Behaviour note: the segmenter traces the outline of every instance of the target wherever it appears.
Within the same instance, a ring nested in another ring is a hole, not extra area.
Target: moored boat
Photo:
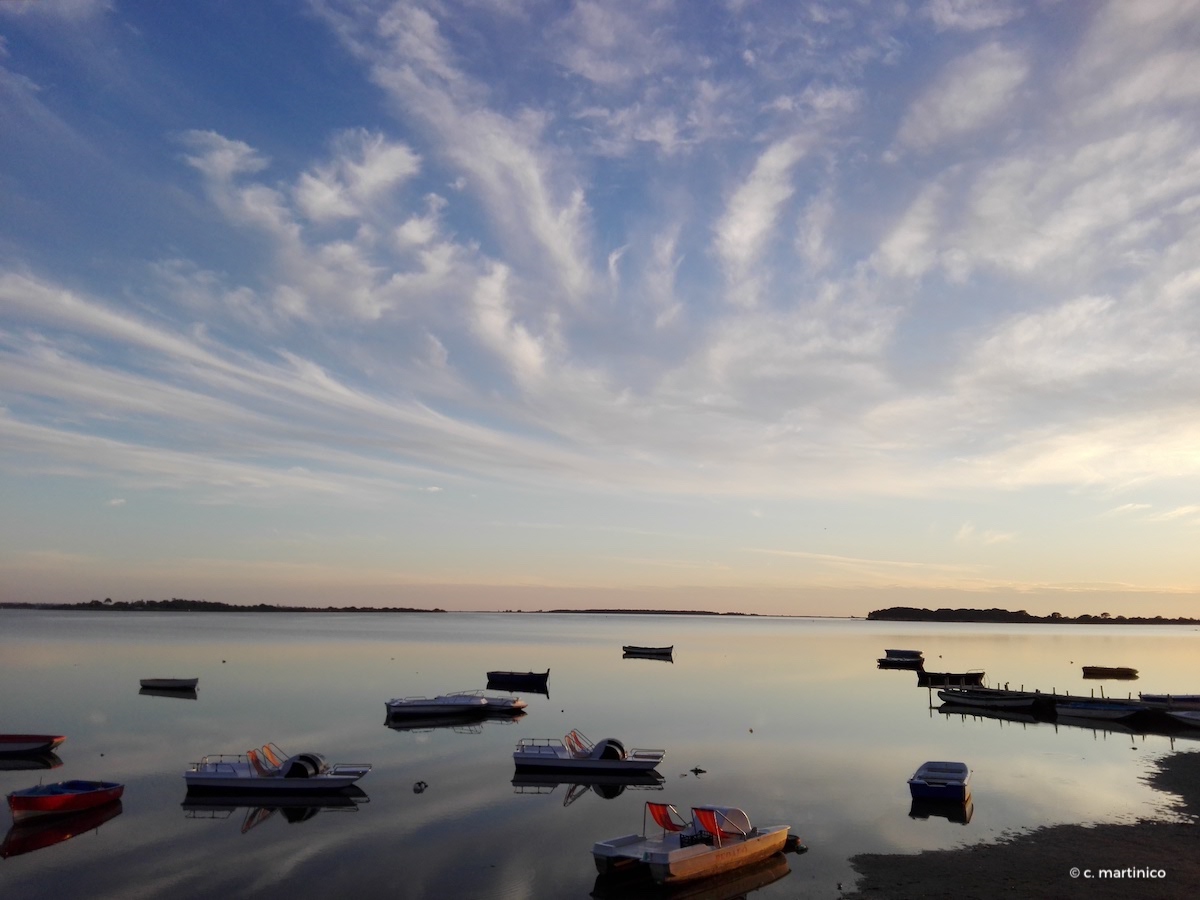
[[[551,738],[525,738],[520,740],[513,755],[514,763],[518,769],[593,771],[651,771],[665,758],[665,751],[654,749],[626,749],[620,741],[608,737],[595,744],[578,730],[572,730],[563,739]]]
[[[15,822],[40,816],[57,815],[78,812],[106,804],[122,797],[125,785],[115,782],[80,780],[71,780],[57,783],[39,785],[7,794],[8,804]]]
[[[493,670],[487,672],[488,688],[502,690],[531,690],[548,695],[548,677],[551,671],[547,669],[544,673]]]
[[[662,647],[651,647],[631,645],[623,645],[623,658],[638,658],[671,659],[673,656],[673,645]]]
[[[1083,678],[1093,679],[1136,680],[1138,676],[1138,670],[1134,668],[1123,667],[1082,666]]]
[[[389,718],[408,716],[423,718],[439,717],[456,718],[476,716],[503,715],[515,714],[528,705],[518,697],[507,697],[496,694],[488,694],[481,690],[454,692],[434,697],[416,697],[396,698],[385,702]]]
[[[1156,709],[1169,710],[1173,709],[1182,710],[1200,710],[1200,694],[1159,694],[1139,693],[1139,700],[1147,706]]]
[[[289,756],[272,743],[260,749],[251,749],[242,754],[210,754],[191,764],[184,776],[189,791],[235,791],[258,792],[262,791],[295,793],[333,791],[349,787],[371,770],[371,764],[345,763],[330,765],[321,754],[309,752]]]
[[[163,691],[194,691],[198,685],[198,678],[147,678],[139,681],[141,688]]]
[[[937,696],[944,701],[956,705],[1003,709],[1028,709],[1054,702],[1051,697],[1034,692],[1015,691],[978,687],[940,689]]]
[[[970,795],[970,772],[966,763],[950,761],[927,761],[920,766],[908,781],[911,797],[915,800],[932,800],[965,802]]]
[[[593,855],[597,870],[603,875],[630,869],[645,868],[655,882],[670,885],[705,878],[743,868],[782,851],[787,843],[790,825],[752,826],[746,813],[739,808],[723,806],[693,806],[691,821],[684,820],[672,805],[647,801],[644,811],[642,832],[620,836],[593,844]],[[659,826],[647,831],[646,814]]]
[[[50,753],[65,741],[65,736],[37,734],[0,734],[0,755],[20,755],[25,756],[43,753]]]

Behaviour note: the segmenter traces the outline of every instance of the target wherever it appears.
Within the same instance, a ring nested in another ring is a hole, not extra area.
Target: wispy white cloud
[[[775,142],[760,155],[751,172],[730,198],[725,213],[716,225],[715,249],[725,268],[728,285],[728,299],[737,306],[751,307],[756,306],[765,287],[755,269],[772,237],[784,205],[793,195],[792,170],[804,156],[807,148],[805,139],[797,136]]]
[[[924,14],[930,18],[939,30],[948,30],[975,31],[1002,26],[1021,17],[1024,12],[1020,5],[1002,0],[929,0],[923,8]]]
[[[1016,537],[1015,533],[992,530],[978,530],[972,522],[964,522],[955,533],[954,539],[956,543],[970,545],[976,544],[985,546],[994,544],[1011,542]]]
[[[975,50],[947,66],[938,79],[908,110],[900,126],[898,139],[902,145],[918,150],[929,150],[949,140],[957,139],[997,122],[1004,113],[1010,110],[1018,90],[1029,76],[1030,68],[1025,56],[1020,50],[992,42]]]

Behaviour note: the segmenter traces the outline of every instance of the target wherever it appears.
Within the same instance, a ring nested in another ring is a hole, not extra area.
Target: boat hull
[[[1029,709],[1052,701],[1048,698],[1029,693],[1011,692],[983,688],[975,689],[968,688],[956,690],[954,689],[938,691],[939,698],[948,703],[986,708],[1007,709]]]
[[[80,812],[109,803],[120,798],[125,785],[111,782],[90,782],[77,780],[34,787],[8,794],[8,802],[15,823],[43,816],[54,816]]]
[[[284,760],[282,765],[274,771],[254,767],[246,756],[219,755],[206,757],[183,773],[189,792],[297,794],[316,794],[342,790],[354,784],[371,770],[371,765],[342,763],[326,766],[317,754],[298,754]]]
[[[969,784],[970,776],[969,768],[964,763],[954,762],[931,761],[923,764],[908,781],[912,800],[927,800],[964,802],[969,798],[970,792]]]
[[[1145,705],[1155,709],[1172,710],[1200,710],[1200,695],[1192,694],[1173,695],[1169,694],[1139,694],[1139,700]]]
[[[262,778],[249,775],[243,776],[213,775],[189,772],[184,777],[189,792],[212,792],[229,793],[238,792],[250,794],[318,794],[342,790],[355,784],[366,773],[350,775],[321,775],[308,778],[294,778],[276,777]]]
[[[16,755],[25,756],[42,753],[50,753],[65,741],[65,736],[27,734],[0,734],[0,755]]]
[[[544,691],[548,683],[549,669],[545,673],[502,671],[488,671],[487,676],[489,686],[502,684],[507,685],[513,685],[521,689],[540,689]]]
[[[139,683],[142,688],[157,690],[168,690],[189,691],[196,690],[198,683],[198,678],[181,679],[173,678],[153,678],[149,679],[141,679]]]
[[[662,840],[648,839],[641,835],[635,834],[597,843],[592,850],[597,871],[602,875],[626,873],[641,868],[658,884],[673,885],[703,879],[740,869],[770,857],[784,849],[791,826],[781,825],[758,829],[750,837],[726,839],[720,846],[698,842],[684,845],[676,834]]]
[[[1093,679],[1137,680],[1139,670],[1127,667],[1105,667],[1083,666],[1082,673],[1084,678]]]
[[[663,884],[676,884],[726,873],[752,864],[783,850],[790,826],[778,826],[748,838],[726,842],[720,847],[697,845],[677,852],[673,859],[670,854],[665,854],[665,858],[657,858],[652,853],[646,861],[651,877],[657,882]],[[686,850],[695,850],[699,847],[704,847],[704,852],[687,853]]]

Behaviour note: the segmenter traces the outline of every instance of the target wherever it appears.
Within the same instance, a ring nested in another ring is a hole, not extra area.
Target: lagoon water
[[[756,824],[789,823],[810,849],[763,877],[784,876],[752,892],[754,898],[835,898],[856,879],[848,858],[863,852],[906,852],[971,844],[1047,824],[1109,822],[1171,816],[1170,799],[1142,781],[1153,762],[1177,749],[1200,749],[1200,730],[1147,734],[947,715],[911,671],[878,670],[876,660],[889,646],[922,649],[930,670],[986,669],[988,682],[1076,693],[1200,692],[1200,629],[1188,626],[1027,626],[884,623],[834,619],[566,614],[443,614],[125,613],[0,610],[0,731],[65,734],[57,769],[13,770],[0,763],[0,791],[73,778],[117,780],[127,784],[120,815],[68,840],[0,860],[0,896],[32,898],[390,897],[396,898],[586,898],[598,889],[590,851],[593,841],[640,829],[646,798],[687,806],[715,802],[742,806]],[[371,762],[374,770],[359,783],[366,797],[351,807],[303,811],[185,804],[184,768],[207,753],[241,752],[270,740],[289,752],[320,751],[331,762]],[[590,737],[667,750],[661,786],[600,787],[515,783],[511,750],[520,737],[560,737],[574,727]],[[385,699],[485,687],[487,670],[547,670],[550,695],[524,694],[529,713],[515,722],[489,721],[470,727],[400,730],[385,726]],[[907,778],[927,759],[963,760],[971,766],[974,806],[969,823],[911,817]],[[140,677],[198,677],[196,700],[139,694]],[[1084,681],[1082,665],[1131,666],[1141,670],[1137,682]],[[676,646],[674,662],[621,658],[626,643]]]

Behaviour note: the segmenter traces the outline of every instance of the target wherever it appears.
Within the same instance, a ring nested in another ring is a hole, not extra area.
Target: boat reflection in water
[[[909,814],[910,818],[927,820],[932,817],[944,818],[951,822],[966,825],[970,822],[973,815],[974,807],[973,797],[968,796],[965,801],[951,800],[917,799],[912,800]]]
[[[626,789],[643,790],[664,790],[665,777],[655,771],[616,773],[577,773],[518,771],[513,778],[514,793],[525,794],[550,794],[561,784],[567,784],[568,788],[563,801],[563,807],[568,806],[590,791],[605,799],[612,799],[622,794]]]
[[[62,760],[58,755],[50,751],[40,753],[0,755],[0,770],[10,771],[39,770],[58,768],[62,765]]]
[[[398,732],[431,732],[435,730],[448,730],[464,734],[477,734],[482,733],[484,725],[491,723],[512,724],[528,714],[522,710],[514,713],[491,715],[434,716],[422,717],[388,715],[385,719],[385,727]]]
[[[241,830],[245,833],[278,813],[290,824],[307,821],[323,810],[342,812],[357,812],[360,805],[369,802],[369,796],[359,787],[351,786],[335,792],[303,795],[264,794],[260,795],[239,793],[217,794],[206,792],[188,792],[181,804],[186,818],[224,820],[229,818],[239,809],[246,808]]]
[[[786,854],[779,852],[765,859],[730,873],[679,885],[664,886],[655,883],[644,868],[637,868],[628,873],[620,874],[598,875],[590,896],[596,900],[675,900],[737,900],[778,881],[790,874],[790,867]]]
[[[150,687],[142,687],[138,690],[139,695],[179,699],[198,700],[198,691],[196,688],[184,689],[174,689]]]
[[[77,812],[27,820],[11,827],[0,848],[0,857],[7,858],[41,849],[70,839],[80,834],[94,830],[122,813],[122,801],[118,799],[102,805]]]

